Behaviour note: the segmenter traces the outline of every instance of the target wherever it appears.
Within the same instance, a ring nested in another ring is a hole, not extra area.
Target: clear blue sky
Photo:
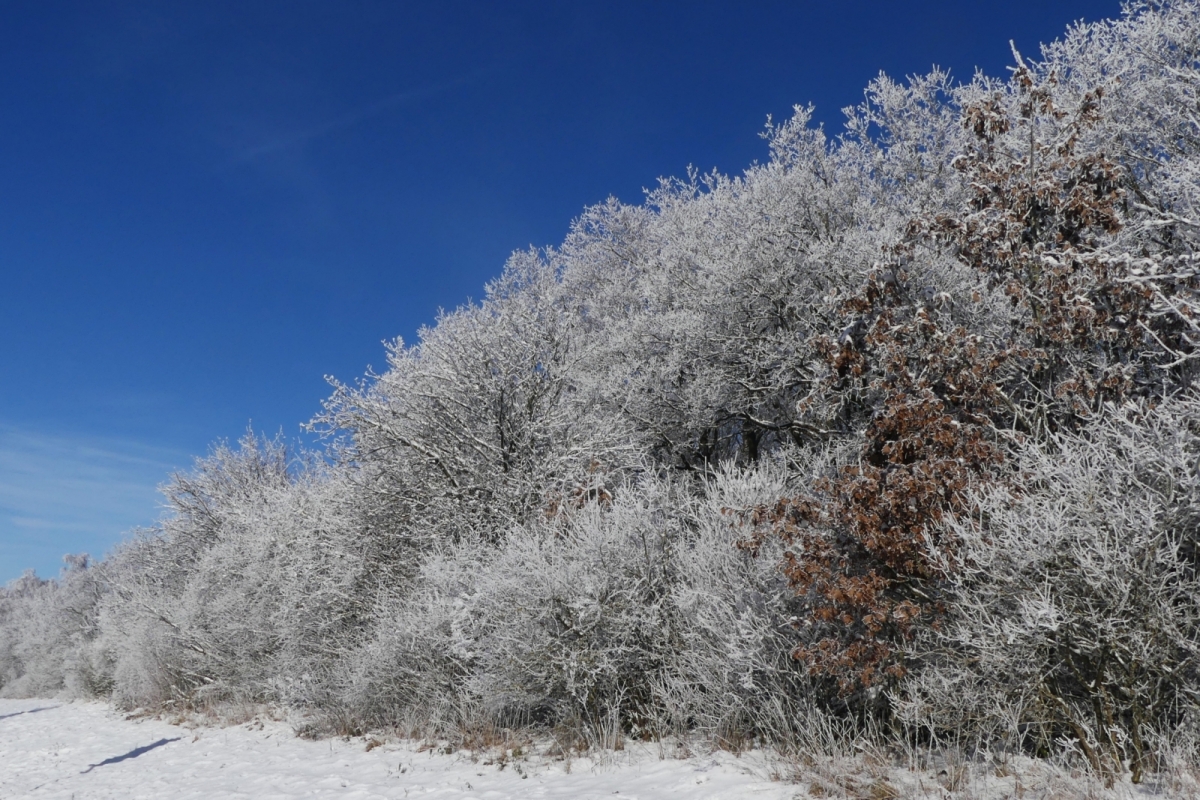
[[[794,104],[815,103],[818,119],[833,127],[879,70],[895,76],[927,72],[935,63],[966,79],[976,69],[1006,75],[1010,37],[1026,52],[1061,35],[1069,21],[1117,15],[1118,0],[946,0],[939,2],[603,2],[151,2],[7,2],[0,12],[0,568],[0,583],[31,567],[54,576],[64,552],[105,553],[128,527],[153,522],[159,512],[155,486],[218,438],[237,438],[247,427],[294,436],[327,394],[326,373],[349,381],[384,361],[381,340],[413,335],[437,313],[477,296],[516,248],[558,243],[582,208],[611,196],[636,203],[659,176],[683,174],[688,165],[737,173],[767,152],[758,134],[768,114],[784,119]]]

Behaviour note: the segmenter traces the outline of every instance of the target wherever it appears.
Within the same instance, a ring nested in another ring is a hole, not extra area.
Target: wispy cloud
[[[280,151],[295,148],[334,133],[352,128],[395,109],[441,94],[472,82],[487,71],[478,70],[465,76],[395,93],[372,103],[359,107],[325,122],[276,136],[260,144],[244,150],[239,154],[238,161],[248,161]]]
[[[23,569],[34,568],[42,575],[55,573],[63,553],[87,551],[98,557],[111,548],[129,528],[154,522],[160,512],[156,486],[165,480],[171,471],[191,463],[186,454],[125,439],[58,435],[0,424],[0,583],[19,575]]]

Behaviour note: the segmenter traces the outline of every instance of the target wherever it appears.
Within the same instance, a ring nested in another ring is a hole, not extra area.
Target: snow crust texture
[[[511,798],[642,800],[685,797],[691,800],[778,799],[795,797],[799,788],[767,780],[767,764],[753,753],[738,758],[726,753],[687,759],[660,759],[650,748],[617,753],[605,765],[578,758],[570,764],[534,759],[520,765],[520,771],[474,763],[469,755],[418,751],[415,744],[386,743],[367,752],[361,739],[312,741],[297,738],[289,724],[268,721],[228,728],[187,728],[152,719],[131,720],[102,703],[35,700],[0,700],[0,798],[74,798],[78,800],[110,798],[286,800],[292,798],[404,798],[504,800]]]

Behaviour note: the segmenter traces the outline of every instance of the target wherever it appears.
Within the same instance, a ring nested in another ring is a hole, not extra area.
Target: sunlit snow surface
[[[522,764],[525,778],[512,769],[474,763],[468,754],[448,755],[417,751],[414,745],[388,743],[366,752],[363,740],[308,741],[297,738],[288,724],[271,722],[227,728],[179,727],[154,719],[130,720],[100,703],[0,699],[0,798],[168,798],[254,798],[264,800],[296,798],[406,798],[502,800],[524,798],[639,800],[686,797],[690,800],[779,799],[795,797],[798,787],[767,780],[768,766],[752,754],[736,758],[724,752],[682,760],[659,758],[656,747],[612,754],[609,763],[597,764],[587,759],[574,759],[568,772],[564,762],[535,757]]]

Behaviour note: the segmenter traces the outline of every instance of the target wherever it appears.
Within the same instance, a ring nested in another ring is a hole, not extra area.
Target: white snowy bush
[[[351,525],[344,481],[326,475],[319,464],[300,465],[296,474],[283,446],[248,435],[237,450],[220,446],[191,473],[179,475],[164,489],[172,511],[159,530],[148,531],[115,554],[107,578],[111,588],[100,609],[104,631],[100,645],[111,653],[115,698],[125,705],[150,705],[169,701],[200,705],[221,699],[280,700],[301,704],[322,700],[320,683],[363,625],[370,600],[366,566]]]
[[[96,663],[92,645],[99,632],[98,603],[103,593],[102,574],[104,567],[91,566],[88,555],[65,556],[65,564],[58,580],[41,580],[30,572],[0,590],[0,694],[11,697],[55,696],[60,694],[94,696],[106,693],[109,687],[102,664]]]
[[[465,537],[427,560],[406,593],[397,592],[379,614],[372,639],[347,662],[346,712],[380,725],[391,719],[411,728],[453,732],[485,723],[497,727],[544,727],[595,744],[612,746],[624,736],[655,737],[699,731],[731,743],[788,740],[810,703],[807,678],[788,655],[793,634],[792,596],[770,559],[756,559],[734,546],[744,534],[741,515],[786,489],[788,471],[781,461],[768,460],[748,470],[728,465],[708,479],[704,497],[676,479],[649,473],[611,490],[611,499],[595,500],[510,531],[501,544]]]
[[[929,634],[917,656],[930,662],[908,685],[901,708],[908,719],[939,733],[1047,752],[1065,744],[1077,748],[1098,772],[1132,770],[1135,782],[1154,762],[1147,742],[1198,710],[1200,681],[1200,400],[1188,396],[1156,407],[1113,410],[1081,432],[1023,446],[1016,462],[1018,483],[984,489],[974,497],[975,513],[950,525],[957,542],[946,629]]]

